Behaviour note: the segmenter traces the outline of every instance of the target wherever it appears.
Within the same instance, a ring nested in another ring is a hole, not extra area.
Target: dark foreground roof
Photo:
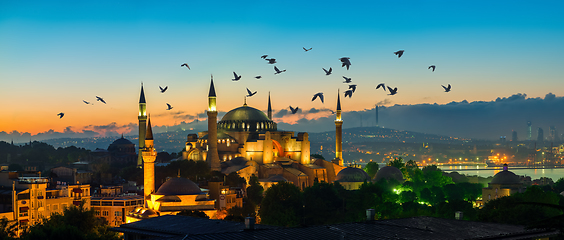
[[[307,239],[311,240],[320,239],[393,239],[397,240],[402,239],[450,240],[459,239],[532,239],[554,236],[559,232],[550,230],[527,230],[522,226],[468,221],[427,217],[410,218],[339,224],[305,227],[285,228],[281,227],[277,228],[261,225],[255,225],[256,229],[246,231],[243,223],[230,222],[204,219],[197,223],[180,223],[176,220],[177,226],[166,226],[169,222],[159,222],[165,225],[157,228],[167,228],[176,229],[180,232],[186,232],[182,235],[168,236],[151,235],[158,239],[178,240],[183,239],[242,239],[278,240],[287,239]],[[137,223],[155,228],[156,222],[150,223],[141,223],[146,220]],[[127,224],[119,228],[132,224]]]

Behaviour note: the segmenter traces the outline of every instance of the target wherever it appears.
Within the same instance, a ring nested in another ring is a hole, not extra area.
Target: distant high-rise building
[[[512,141],[514,142],[518,141],[518,139],[517,132],[513,130],[512,133]]]
[[[548,138],[549,140],[554,142],[555,141],[559,141],[558,136],[558,134],[556,130],[555,126],[550,126],[549,129],[549,138]]]
[[[506,142],[506,136],[500,136],[500,142]]]
[[[537,141],[539,142],[543,142],[544,140],[544,136],[543,129],[539,127],[538,130],[537,137]]]
[[[530,140],[528,141],[532,140],[532,125],[531,121],[527,121],[527,140]]]

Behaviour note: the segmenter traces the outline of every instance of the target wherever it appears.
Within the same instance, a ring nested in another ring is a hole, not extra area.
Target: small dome
[[[127,139],[123,138],[123,135],[122,137],[114,141],[111,145],[130,145],[130,144],[132,145],[133,143]]]
[[[496,174],[493,178],[491,182],[491,184],[520,184],[521,182],[519,176],[518,176],[512,172],[505,169],[504,170]]]
[[[394,179],[400,182],[403,182],[404,180],[402,172],[398,168],[391,166],[387,166],[378,170],[374,179],[376,183],[382,179],[386,179],[389,180]]]
[[[343,169],[338,173],[336,177],[336,181],[343,182],[359,182],[370,181],[370,178],[368,174],[363,170],[359,168],[352,167],[348,167],[344,169]]]
[[[190,195],[201,194],[202,192],[197,184],[186,178],[171,178],[159,187],[158,191],[155,193],[158,195]]]

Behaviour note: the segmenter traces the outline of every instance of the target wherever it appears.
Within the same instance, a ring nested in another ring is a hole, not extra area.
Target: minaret
[[[336,151],[335,149],[336,156],[334,160],[332,162],[341,166],[343,166],[342,149],[342,126],[343,122],[341,118],[341,110],[340,99],[339,90],[338,92],[337,105],[336,114],[336,118],[335,122],[336,128]]]
[[[146,112],[146,104],[144,92],[143,88],[143,84],[142,83],[141,90],[139,104],[139,113],[138,117],[139,125],[139,143],[138,160],[137,165],[140,169],[141,168],[143,164],[143,158],[141,153],[144,148],[145,144],[146,128],[147,117]]]
[[[143,164],[144,174],[144,190],[145,202],[150,201],[150,195],[155,192],[155,162],[157,154],[154,148],[154,143],[151,124],[149,118],[146,136],[145,135],[144,141],[145,139],[144,147],[142,151]]]
[[[272,111],[271,104],[270,93],[269,91],[268,102],[268,108],[267,113],[269,120],[273,121],[272,120]]]
[[[214,86],[213,81],[213,75],[212,75],[209,93],[208,100],[209,104],[207,113],[208,119],[208,146],[207,155],[206,159],[212,171],[220,171],[220,164],[217,147],[217,115],[218,113],[216,107],[216,95]]]

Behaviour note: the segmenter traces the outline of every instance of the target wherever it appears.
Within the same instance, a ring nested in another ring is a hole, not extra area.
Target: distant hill
[[[379,142],[397,142],[414,143],[418,142],[433,143],[461,143],[471,141],[470,139],[462,139],[445,136],[384,128],[376,127],[356,127],[354,128],[343,129],[343,142],[355,144],[356,143]],[[66,138],[50,139],[42,141],[56,148],[63,147],[74,146],[91,150],[99,149],[107,149],[111,143],[121,137],[107,137],[103,138]],[[155,147],[158,152],[164,151],[169,153],[182,151],[185,146],[187,134],[198,133],[194,131],[175,131],[171,132],[154,133]],[[309,140],[313,143],[327,145],[334,145],[335,139],[335,131],[328,131],[320,133],[309,133]],[[138,136],[135,135],[123,136],[138,146]]]

